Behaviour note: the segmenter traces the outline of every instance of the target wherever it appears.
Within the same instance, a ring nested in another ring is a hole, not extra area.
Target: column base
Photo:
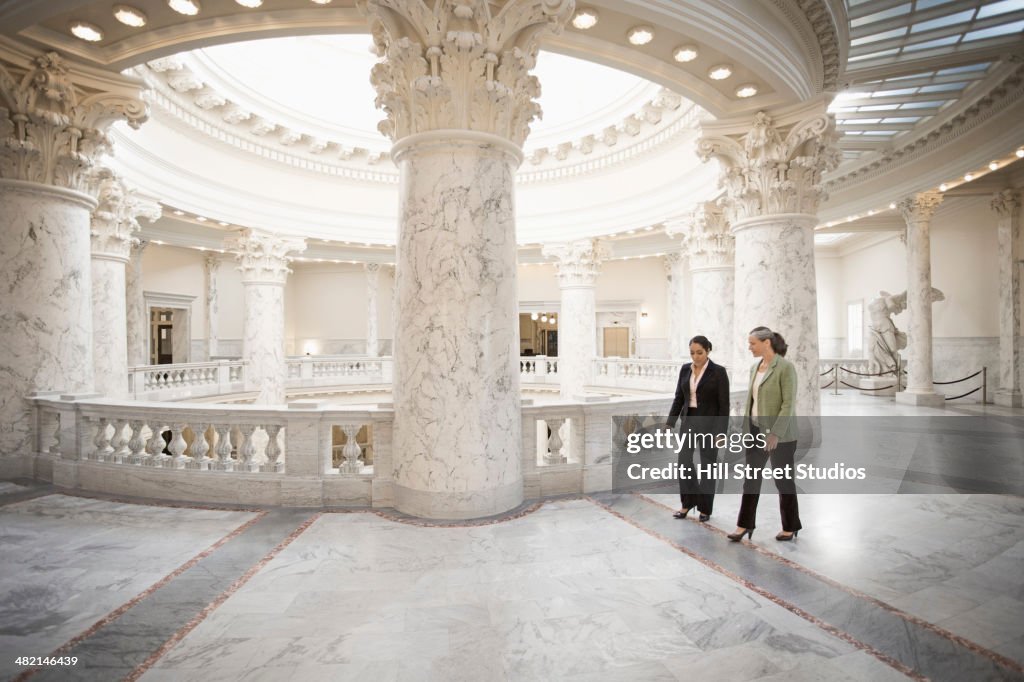
[[[519,482],[494,489],[456,492],[446,491],[431,491],[414,489],[393,483],[394,506],[396,510],[417,517],[436,519],[467,519],[480,518],[500,514],[519,506],[523,501],[523,483]]]
[[[1024,406],[1024,395],[1019,391],[1009,391],[999,390],[994,393],[994,401],[996,405],[1007,407],[1020,407]]]
[[[944,408],[945,404],[945,399],[943,395],[935,393],[914,393],[903,391],[895,394],[895,399],[897,403],[909,405],[939,408]]]

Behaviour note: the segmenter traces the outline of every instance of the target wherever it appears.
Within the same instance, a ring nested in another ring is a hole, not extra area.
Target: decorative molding
[[[162,209],[159,204],[141,196],[127,187],[123,180],[107,168],[102,167],[91,174],[90,183],[94,185],[98,204],[91,217],[91,250],[94,257],[102,257],[128,261],[134,244],[137,240],[133,235],[141,229],[138,218],[143,217],[153,223],[162,216]]]
[[[141,98],[141,84],[131,79],[107,75],[103,82],[86,71],[66,62],[55,51],[29,58],[0,48],[0,178],[32,182],[82,191],[90,190],[90,175],[101,158],[110,151],[111,143],[107,130],[114,121],[124,120],[136,128],[148,118],[148,108]]]
[[[940,192],[933,192],[920,193],[899,202],[898,209],[908,225],[912,223],[929,222],[944,198]]]
[[[238,269],[241,273],[243,284],[284,284],[290,271],[289,263],[293,254],[304,252],[307,244],[303,238],[284,236],[251,229],[245,229],[225,240],[225,248],[233,252],[239,263]]]
[[[393,141],[432,130],[469,130],[497,135],[521,147],[528,134],[530,122],[541,114],[540,107],[534,100],[541,93],[538,79],[529,72],[535,67],[539,35],[548,32],[559,33],[574,11],[574,0],[508,0],[493,13],[491,3],[468,0],[446,0],[433,3],[433,8],[418,0],[358,0],[357,7],[369,17],[374,44],[381,61],[371,69],[371,81],[378,94],[376,104],[388,117],[378,125],[378,130]]]
[[[837,30],[836,20],[826,0],[794,0],[810,25],[817,43],[811,53],[820,60],[820,76],[815,88],[815,94],[825,91],[836,91],[843,60]],[[789,3],[785,0],[774,0],[776,6],[782,8]]]
[[[764,111],[756,113],[751,129],[740,136],[719,135],[705,136],[698,140],[697,153],[704,162],[715,157],[721,164],[720,184],[726,193],[723,203],[729,223],[749,218],[780,214],[816,214],[818,205],[825,196],[821,183],[822,173],[836,167],[840,161],[834,117],[829,114],[820,114],[798,121],[785,134]]]
[[[694,270],[732,267],[734,262],[735,250],[735,236],[731,233],[723,211],[713,202],[705,202],[694,209],[686,242],[690,256],[690,269]]]
[[[1021,206],[1021,195],[1019,191],[1012,189],[1004,189],[993,196],[990,204],[991,208],[997,215],[1000,220],[1013,220],[1019,213]]]
[[[605,242],[595,239],[586,239],[565,243],[543,245],[542,253],[545,257],[555,259],[559,283],[561,288],[574,287],[591,287],[595,285],[601,263],[611,256],[611,250]]]

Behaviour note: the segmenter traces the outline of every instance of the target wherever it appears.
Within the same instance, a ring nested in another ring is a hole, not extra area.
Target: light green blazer
[[[795,418],[795,405],[797,382],[797,373],[794,365],[777,354],[772,361],[758,390],[758,416],[752,421],[762,431],[776,434],[781,442],[797,441],[798,433],[797,422]],[[757,375],[759,361],[751,368],[745,417],[751,419],[753,403],[753,385]]]

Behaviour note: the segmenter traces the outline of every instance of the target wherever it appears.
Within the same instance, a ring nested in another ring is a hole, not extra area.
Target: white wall
[[[203,254],[197,250],[160,245],[150,243],[143,252],[142,269],[142,278],[143,290],[148,291],[169,294],[195,296],[192,306],[190,324],[192,339],[204,339],[206,332],[203,309],[205,294],[204,284],[205,280]]]
[[[845,301],[843,297],[843,261],[838,255],[819,255],[815,262],[818,305],[818,319],[819,353],[820,357],[844,357],[846,352],[845,339],[846,328],[845,313]]]

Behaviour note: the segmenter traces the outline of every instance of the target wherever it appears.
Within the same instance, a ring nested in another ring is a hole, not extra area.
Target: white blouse
[[[691,366],[691,375],[689,381],[690,394],[689,407],[692,408],[697,408],[697,387],[707,369],[707,365],[705,365],[698,375]]]
[[[758,371],[753,384],[753,389],[752,396],[753,400],[751,414],[752,417],[757,417],[758,413],[757,409],[758,403],[759,386],[764,380],[767,373],[767,369]]]

